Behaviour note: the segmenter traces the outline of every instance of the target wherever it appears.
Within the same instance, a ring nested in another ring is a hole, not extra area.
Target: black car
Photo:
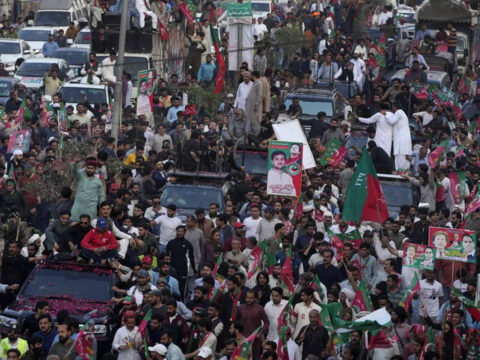
[[[115,283],[115,276],[111,268],[104,266],[96,266],[83,264],[47,261],[38,265],[30,274],[21,288],[14,302],[7,306],[0,317],[0,333],[5,335],[15,325],[20,329],[26,317],[34,312],[35,304],[40,300],[45,300],[50,304],[52,317],[55,321],[57,312],[64,309],[69,311],[71,317],[76,318],[82,326],[89,319],[95,320],[95,328],[94,333],[100,345],[111,341],[111,329],[103,323],[112,309],[111,300],[113,296],[112,287]]]

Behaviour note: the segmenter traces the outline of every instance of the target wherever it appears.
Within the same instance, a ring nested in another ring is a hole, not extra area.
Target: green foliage
[[[303,35],[299,27],[292,24],[292,26],[286,26],[279,29],[275,34],[275,38],[277,39],[277,43],[284,49],[285,54],[290,60],[296,52],[299,51],[303,43]]]

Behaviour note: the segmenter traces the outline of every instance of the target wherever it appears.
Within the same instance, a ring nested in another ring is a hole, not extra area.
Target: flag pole
[[[378,203],[377,201],[376,206],[377,214],[380,226],[381,225],[382,225],[380,214],[379,209]]]

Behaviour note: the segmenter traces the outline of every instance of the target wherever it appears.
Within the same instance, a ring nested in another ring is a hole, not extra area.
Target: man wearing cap
[[[127,291],[127,295],[132,295],[138,307],[143,303],[143,294],[150,291],[158,290],[156,286],[155,286],[150,283],[150,279],[148,271],[141,269],[137,275],[137,283],[133,286]]]
[[[156,344],[156,345],[152,347],[148,347],[148,349],[150,352],[151,358],[155,360],[162,360],[166,358],[167,356],[167,348],[162,344]]]
[[[107,260],[115,258],[118,256],[117,250],[118,246],[118,243],[113,234],[113,233],[107,230],[107,220],[104,218],[98,218],[96,224],[96,228],[90,230],[82,240],[81,244],[82,248],[82,256],[92,262],[105,264]]]
[[[98,206],[104,201],[104,197],[105,195],[102,181],[95,176],[96,165],[97,165],[96,161],[92,159],[87,160],[85,168],[80,170],[77,167],[78,157],[77,155],[73,165],[73,172],[75,175],[77,182],[77,187],[75,197],[75,201],[71,211],[72,215],[72,221],[78,221],[81,214],[88,214],[92,220],[96,218]]]
[[[18,329],[16,324],[8,331],[8,334],[6,338],[2,339],[1,344],[1,359],[7,359],[7,351],[11,349],[17,349],[22,356],[27,350],[27,341],[21,338],[20,338]]]
[[[203,360],[213,360],[213,355],[212,351],[210,347],[201,347],[199,351],[197,357],[198,359]]]
[[[123,316],[123,321],[125,325],[116,331],[114,339],[112,343],[112,349],[119,351],[118,360],[141,360],[141,357],[139,353],[139,349],[142,349],[142,337],[135,323],[135,311],[127,311]]]

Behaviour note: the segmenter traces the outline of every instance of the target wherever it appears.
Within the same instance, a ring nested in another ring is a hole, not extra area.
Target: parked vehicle
[[[19,58],[24,60],[35,57],[35,52],[31,48],[29,44],[25,41],[20,39],[0,39],[0,52],[2,61],[5,65],[5,69],[12,75],[14,74],[15,70],[15,63]]]
[[[74,77],[73,71],[65,60],[56,58],[34,58],[30,59],[27,59],[20,67],[14,76],[16,78],[27,87],[33,90],[38,91],[43,84],[43,78],[53,64],[57,64],[60,70],[59,78],[60,77],[68,80]]]

